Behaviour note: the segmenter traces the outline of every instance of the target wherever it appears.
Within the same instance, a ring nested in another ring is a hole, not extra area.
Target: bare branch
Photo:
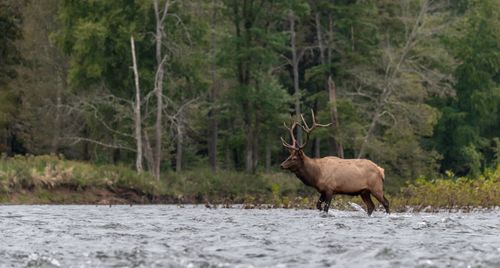
[[[176,14],[167,14],[171,16],[172,16],[177,19],[177,25],[179,25],[180,24],[184,31],[184,33],[185,33],[189,43],[189,45],[192,45],[192,42],[191,37],[188,30],[186,26],[183,22],[181,18]]]
[[[121,132],[113,128],[106,123],[104,119],[100,116],[98,108],[94,105],[90,103],[85,103],[83,104],[93,110],[93,112],[94,118],[98,120],[105,128],[113,133],[123,136],[128,137],[133,137],[135,136],[127,133]]]
[[[155,91],[158,90],[162,90],[159,86],[160,81],[158,81],[164,77],[160,74],[165,70],[163,69],[166,61],[168,57],[169,56],[165,54],[162,59],[160,63],[157,68],[155,75]],[[162,77],[160,77],[161,75]]]
[[[74,141],[70,144],[73,145],[74,145],[81,142],[88,142],[96,144],[104,147],[111,148],[127,150],[132,152],[136,152],[136,150],[132,148],[118,144],[111,144],[92,139],[88,138],[80,137],[61,137],[61,139],[73,140]]]

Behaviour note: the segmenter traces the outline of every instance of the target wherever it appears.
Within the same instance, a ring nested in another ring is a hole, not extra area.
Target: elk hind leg
[[[363,200],[367,207],[367,212],[370,217],[372,213],[375,207],[375,206],[372,200],[371,201],[370,193],[369,191],[365,191],[361,193],[361,196]]]
[[[377,200],[384,206],[386,213],[390,214],[389,206],[389,202],[384,196],[382,191],[377,191],[372,193]]]
[[[322,209],[322,204],[325,200],[325,196],[322,192],[319,199],[320,200],[318,200],[316,205],[317,209],[321,211]]]
[[[333,197],[333,193],[331,192],[325,192],[324,195],[324,200],[325,204],[324,209],[323,207],[324,212],[328,212],[331,202],[331,201]]]

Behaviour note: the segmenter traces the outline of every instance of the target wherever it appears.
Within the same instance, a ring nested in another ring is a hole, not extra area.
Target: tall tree
[[[381,25],[386,25],[387,32],[383,33],[384,38],[380,40],[380,59],[370,72],[362,67],[351,70],[352,73],[361,84],[352,94],[359,100],[364,99],[370,99],[374,101],[368,106],[370,113],[367,127],[358,150],[357,156],[361,158],[368,154],[373,158],[385,161],[401,176],[416,176],[431,172],[436,169],[437,152],[431,150],[427,151],[420,144],[422,138],[432,136],[433,127],[438,118],[438,111],[426,103],[430,96],[441,96],[450,92],[450,83],[449,66],[453,66],[453,61],[449,54],[445,52],[443,44],[439,38],[443,33],[442,21],[446,18],[443,12],[446,6],[442,3],[424,0],[405,3],[395,3],[378,7],[389,14],[400,14],[381,18]],[[401,21],[403,27],[399,28],[394,21]]]
[[[60,13],[60,18],[64,26],[58,33],[59,42],[72,60],[69,71],[71,86],[95,96],[81,102],[92,121],[87,125],[104,126],[104,129],[96,127],[95,132],[100,135],[94,138],[84,137],[77,137],[77,141],[92,142],[100,146],[114,148],[113,157],[122,155],[121,151],[137,152],[133,145],[139,135],[134,132],[134,114],[133,99],[137,99],[137,84],[139,77],[142,85],[141,96],[144,112],[141,120],[144,125],[142,132],[144,157],[150,170],[156,178],[160,179],[161,163],[166,158],[163,147],[171,145],[170,139],[165,139],[169,129],[174,133],[179,129],[180,119],[177,115],[184,103],[173,99],[186,95],[173,92],[166,92],[166,87],[186,78],[189,72],[193,73],[188,65],[181,62],[180,56],[190,57],[184,53],[184,45],[190,42],[189,28],[184,22],[183,10],[180,2],[156,0],[152,2],[138,2],[130,1],[120,2],[112,1],[84,2],[64,1]],[[137,59],[141,58],[136,69],[131,67],[131,50],[130,41],[130,35],[134,35]],[[172,136],[178,138],[177,142],[181,144],[182,132]],[[153,39],[150,39],[149,32],[154,32]],[[165,76],[168,71],[172,72],[170,76]],[[156,102],[150,102],[153,97]],[[138,71],[135,76],[133,70]]]
[[[273,1],[246,0],[242,2],[233,0],[225,1],[226,7],[225,13],[232,23],[233,31],[228,44],[228,48],[224,57],[231,66],[238,84],[233,96],[237,107],[241,107],[240,113],[243,121],[244,137],[244,164],[246,172],[251,172],[256,170],[259,157],[260,141],[262,133],[262,123],[269,114],[264,113],[261,96],[269,90],[282,92],[280,87],[268,87],[260,81],[272,71],[273,66],[277,61],[278,55],[277,50],[283,48],[284,37],[273,27],[272,21],[279,18],[278,4]],[[281,107],[281,103],[287,99],[276,99],[276,107]]]
[[[286,11],[286,19],[289,27],[290,43],[289,53],[291,54],[291,58],[288,61],[292,68],[291,76],[293,83],[293,91],[295,100],[294,107],[295,115],[298,119],[301,115],[301,93],[299,81],[300,80],[299,73],[299,65],[307,48],[300,44],[303,43],[301,39],[305,38],[300,29],[297,29],[301,26],[300,23],[306,19],[310,12],[309,6],[307,2],[298,0],[300,1],[288,1],[288,8]],[[302,142],[302,132],[300,128],[297,129],[297,139]]]
[[[470,1],[463,18],[457,23],[448,40],[448,46],[460,63],[454,74],[456,81],[454,87],[457,95],[437,102],[443,114],[436,128],[436,134],[433,139],[434,145],[443,155],[441,170],[452,170],[460,175],[472,174],[477,175],[482,169],[494,164],[498,161],[499,142],[500,136],[500,55],[499,51],[500,43],[500,14],[497,7],[500,3],[498,0],[487,0],[483,1]],[[461,10],[462,6],[457,6]]]
[[[316,10],[314,16],[317,44],[319,51],[320,64],[319,67],[323,69],[325,78],[323,82],[325,88],[328,95],[330,109],[330,119],[332,123],[331,128],[332,132],[331,139],[332,148],[335,154],[343,159],[344,153],[342,142],[338,139],[339,127],[340,127],[337,106],[337,91],[332,72],[334,47],[335,43],[334,36],[334,21],[333,14],[329,12],[325,19],[322,20],[324,9],[328,10],[335,9],[335,4],[329,3],[325,4],[321,3],[316,6]],[[321,21],[326,21],[327,28],[323,26],[324,22]],[[317,147],[319,150],[319,143]]]
[[[132,57],[134,77],[135,87],[135,91],[134,114],[134,124],[136,144],[136,169],[138,173],[143,171],[142,159],[143,161],[143,155],[142,151],[143,147],[142,140],[142,127],[141,104],[141,95],[139,78],[139,74],[137,64],[135,44],[136,43],[132,35],[130,40],[131,46]]]
[[[22,146],[18,146],[17,138],[12,129],[12,123],[18,101],[14,92],[9,88],[8,84],[17,74],[15,67],[21,60],[21,56],[15,42],[22,38],[22,20],[21,13],[22,3],[19,1],[6,1],[0,1],[0,32],[2,33],[0,37],[0,140],[0,152],[5,152],[9,153],[16,152],[17,148],[22,150]]]
[[[64,108],[70,92],[67,86],[67,72],[68,60],[54,42],[50,35],[60,27],[55,18],[60,0],[45,0],[41,1],[31,1],[27,3],[22,12],[23,16],[23,34],[27,37],[17,43],[24,60],[16,69],[21,76],[12,83],[20,97],[20,111],[17,119],[22,122],[17,131],[27,151],[34,154],[53,153],[68,153],[67,147],[61,139],[62,133],[67,133],[75,129],[70,119],[73,114]]]
[[[62,27],[57,31],[55,36],[58,43],[69,58],[68,76],[69,84],[75,96],[73,100],[69,105],[71,109],[78,112],[81,119],[81,133],[74,135],[67,135],[63,138],[74,143],[82,142],[91,149],[98,151],[96,161],[106,161],[106,157],[114,162],[119,161],[130,152],[135,153],[134,124],[132,124],[134,116],[134,108],[131,104],[135,96],[135,84],[133,76],[130,42],[130,35],[134,34],[138,55],[148,54],[140,59],[138,70],[142,74],[144,68],[153,69],[154,63],[154,49],[148,39],[144,38],[143,31],[154,29],[150,22],[154,21],[151,3],[137,3],[133,1],[72,1],[62,0],[58,14],[59,21]],[[141,78],[143,88],[152,88],[154,83],[151,75]],[[144,95],[151,91],[147,90]]]
[[[218,0],[212,0],[211,12],[210,33],[210,59],[211,63],[210,66],[211,86],[209,94],[209,102],[211,106],[209,113],[208,111],[209,125],[208,152],[209,158],[209,164],[211,168],[214,173],[217,169],[217,155],[218,133],[218,121],[216,113],[217,113],[216,107],[218,91],[217,64],[217,38],[216,34],[217,28],[217,17],[220,9]]]
[[[169,10],[170,4],[170,0],[165,0],[162,9],[160,6],[160,0],[154,0],[153,4],[154,4],[155,21],[156,25],[155,27],[156,31],[155,38],[156,55],[155,53],[157,68],[156,66],[156,71],[154,83],[154,90],[156,98],[156,112],[155,135],[155,144],[153,156],[154,156],[153,174],[159,181],[160,175],[160,168],[162,156],[163,134],[162,122],[163,108],[163,92],[164,88],[163,86],[165,71],[165,67],[168,53],[163,52],[164,48],[164,39],[167,37],[164,29],[165,25],[165,20]]]

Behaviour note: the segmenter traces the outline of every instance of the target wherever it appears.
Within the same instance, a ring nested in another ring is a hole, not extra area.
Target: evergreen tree
[[[436,134],[433,140],[436,148],[443,154],[441,170],[451,170],[460,175],[472,174],[477,175],[482,169],[490,166],[498,160],[500,132],[500,53],[499,49],[500,45],[500,12],[498,12],[499,0],[487,0],[483,1],[472,1],[466,11],[463,19],[457,24],[454,33],[448,38],[449,47],[460,63],[454,74],[456,96],[445,100],[440,105],[443,114],[436,129]]]
[[[10,153],[23,153],[25,150],[19,140],[15,132],[15,116],[19,102],[19,97],[8,84],[18,75],[15,68],[21,61],[21,56],[16,43],[22,36],[22,23],[21,10],[23,5],[20,1],[2,0],[0,3],[0,90],[0,153],[5,152]]]

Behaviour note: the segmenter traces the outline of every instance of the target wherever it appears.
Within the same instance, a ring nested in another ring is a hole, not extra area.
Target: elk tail
[[[385,181],[385,173],[383,168],[377,166],[378,169],[380,173],[382,180],[383,181]]]

